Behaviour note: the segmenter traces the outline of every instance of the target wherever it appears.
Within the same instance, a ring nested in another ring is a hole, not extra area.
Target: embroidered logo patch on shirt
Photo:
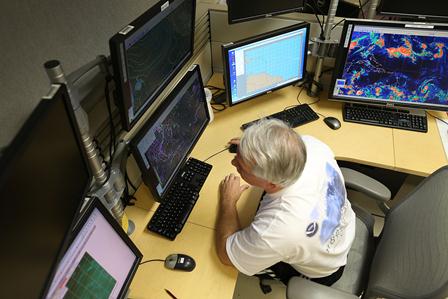
[[[319,227],[317,222],[314,222],[310,223],[307,227],[306,232],[306,236],[309,237],[313,237],[316,233],[318,231],[318,227]]]

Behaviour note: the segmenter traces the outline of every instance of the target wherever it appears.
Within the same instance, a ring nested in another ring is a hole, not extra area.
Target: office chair
[[[348,261],[342,276],[333,286],[327,287],[299,277],[293,277],[289,282],[287,288],[287,299],[305,299],[327,298],[342,299],[357,298],[448,298],[448,166],[444,166],[423,180],[408,197],[386,213],[384,228],[379,238],[373,239],[373,217],[368,213],[353,205],[357,217],[356,222],[356,234],[354,243],[348,255]],[[380,183],[375,183],[372,179],[352,170],[343,169],[343,173],[347,187],[366,193],[380,202],[384,206],[387,195]]]

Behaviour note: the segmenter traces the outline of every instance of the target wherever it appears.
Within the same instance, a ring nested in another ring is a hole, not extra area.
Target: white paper
[[[439,132],[440,137],[445,151],[445,154],[448,160],[448,124],[445,123],[437,119],[436,120]]]

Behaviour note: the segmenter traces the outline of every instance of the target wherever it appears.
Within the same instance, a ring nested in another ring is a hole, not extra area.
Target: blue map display
[[[298,54],[302,52],[300,48],[301,46],[300,40],[295,37],[291,37],[283,40],[271,43],[261,47],[256,47],[250,50],[245,51],[245,64],[246,76],[257,75],[261,73],[267,73],[273,77],[280,77],[284,81],[297,77],[300,69],[299,65],[300,65],[301,56]]]
[[[448,37],[426,36],[354,31],[350,43],[342,78],[338,79],[337,84],[336,95],[352,96],[395,101],[438,104],[443,105],[448,104]]]
[[[254,95],[262,93],[277,87],[282,86],[303,77],[303,70],[306,42],[306,29],[302,28],[295,31],[289,32],[237,48],[229,51],[230,86],[232,99],[232,103],[236,103]]]

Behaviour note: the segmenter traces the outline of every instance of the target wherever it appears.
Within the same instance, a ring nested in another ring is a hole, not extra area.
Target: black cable
[[[126,182],[130,184],[130,185],[133,189],[135,191],[137,190],[136,186],[133,184],[128,175],[127,170],[125,170],[125,176]]]
[[[112,162],[112,158],[115,151],[116,136],[115,135],[115,129],[113,121],[112,111],[111,107],[109,91],[109,82],[113,81],[112,80],[112,77],[107,76],[106,79],[105,93],[107,109],[109,118],[110,134],[109,155],[109,161]]]
[[[324,34],[324,28],[323,28],[325,25],[325,16],[326,16],[328,12],[326,13],[323,12],[318,4],[316,0],[313,0],[315,6],[319,14],[322,15],[322,23],[320,37],[323,41],[325,38],[323,34]]]
[[[305,86],[309,88],[311,86],[307,85],[309,84],[308,81],[306,81],[302,83],[301,88],[296,98],[297,101],[300,105],[303,104],[300,100],[299,98]],[[314,102],[310,103],[306,103],[306,104],[311,105],[313,105],[320,101],[320,99],[318,96],[317,98]]]
[[[346,20],[344,17],[342,20],[332,26],[331,31],[338,26],[338,25]]]
[[[321,29],[321,31],[320,35],[322,36],[324,29],[323,30],[323,25],[320,20],[317,13],[316,14],[316,9],[311,5],[309,3],[305,3],[305,5],[311,8],[316,18]],[[316,3],[315,4],[316,6]]]
[[[223,90],[223,91],[226,89],[212,85],[206,85],[205,88],[213,89],[218,90]]]
[[[443,122],[443,123],[448,125],[448,122],[443,119],[440,118],[432,114],[428,111],[425,112],[434,118],[439,120]]]
[[[363,6],[361,2],[361,0],[358,0],[360,7],[361,12],[363,19],[366,19],[366,17],[364,13]]]
[[[228,148],[228,147],[225,148],[213,154],[204,160],[202,161],[205,162],[215,156],[229,149]]]
[[[367,5],[370,1],[371,0],[367,0],[364,4],[362,4],[361,8],[362,8]]]
[[[152,260],[147,260],[140,263],[139,265],[140,265],[151,262],[158,261],[165,262],[165,260],[161,259],[150,259]]]
[[[300,104],[302,104],[299,98],[301,94],[304,89],[305,85],[305,84],[306,83],[302,84],[301,88],[296,98],[297,102]]]
[[[211,103],[211,105],[212,109],[216,112],[220,112],[225,110],[227,108],[226,105],[225,105],[221,103]],[[217,106],[221,108],[219,108],[215,107]]]

